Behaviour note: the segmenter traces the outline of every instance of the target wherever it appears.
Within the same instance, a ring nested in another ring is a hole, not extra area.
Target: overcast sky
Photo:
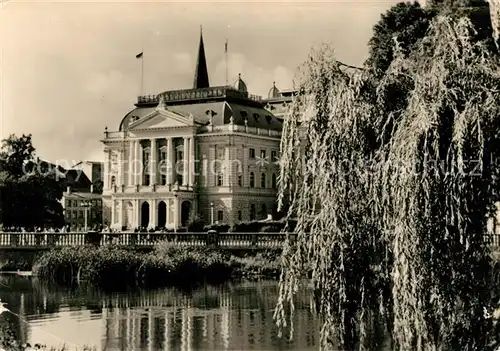
[[[250,93],[265,96],[275,80],[279,89],[291,88],[293,75],[298,65],[306,59],[311,46],[329,42],[336,50],[338,59],[354,65],[362,64],[367,54],[367,45],[373,26],[384,12],[398,1],[381,0],[280,3],[250,2],[221,3],[150,1],[146,3],[128,1],[84,2],[0,0],[0,87],[0,130],[2,139],[10,134],[32,133],[38,156],[51,161],[62,160],[102,160],[102,145],[99,141],[106,125],[111,130],[116,130],[123,116],[132,109],[140,90],[140,61],[134,56],[144,50],[144,93],[156,93],[167,90],[191,88],[201,25],[202,25],[211,86],[225,84],[224,53],[225,38],[228,37],[228,62],[229,80],[232,84],[240,71]]]

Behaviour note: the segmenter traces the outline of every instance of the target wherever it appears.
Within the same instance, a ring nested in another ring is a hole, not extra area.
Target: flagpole
[[[141,95],[144,95],[144,51],[142,47],[141,68]]]
[[[225,76],[226,86],[228,86],[228,65],[227,58],[228,40],[226,36],[225,51]]]

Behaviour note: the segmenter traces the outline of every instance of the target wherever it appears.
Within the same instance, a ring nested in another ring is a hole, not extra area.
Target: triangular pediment
[[[192,117],[186,117],[177,113],[171,111],[165,110],[156,110],[150,114],[134,122],[129,126],[129,130],[155,129],[160,128],[185,127],[193,125],[193,121]]]

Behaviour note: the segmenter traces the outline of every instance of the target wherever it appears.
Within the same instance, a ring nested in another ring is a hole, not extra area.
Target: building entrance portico
[[[112,228],[117,229],[134,230],[140,228],[154,229],[163,228],[172,229],[187,225],[194,216],[194,212],[195,206],[193,192],[173,192],[166,196],[158,194],[153,198],[146,198],[142,197],[133,199],[117,199],[112,202],[115,203],[116,219]]]

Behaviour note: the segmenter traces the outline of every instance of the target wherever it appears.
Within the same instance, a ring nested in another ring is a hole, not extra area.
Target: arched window
[[[117,177],[113,176],[111,178],[111,187],[114,187],[116,184],[116,178]]]
[[[239,187],[243,186],[243,178],[241,172],[238,176],[238,186],[241,186]]]
[[[272,175],[272,188],[275,189],[277,188],[277,180],[276,175],[274,172]]]
[[[143,185],[149,185],[150,183],[150,149],[151,148],[147,147],[143,149]]]
[[[255,176],[253,172],[250,172],[250,186],[252,189],[255,185]]]
[[[177,144],[175,148],[175,168],[176,180],[178,184],[182,184],[183,183],[183,179],[184,163],[183,165],[184,157],[184,147],[182,143],[182,139],[175,139]]]
[[[220,170],[217,175],[217,186],[223,186],[223,174]]]
[[[161,185],[166,185],[167,181],[168,162],[167,155],[167,147],[163,145],[160,149],[159,161],[161,165],[160,169],[161,179]]]
[[[250,219],[251,221],[255,220],[256,214],[255,205],[253,204],[251,204],[250,209]]]
[[[265,173],[262,173],[261,176],[261,188],[266,188],[266,177]]]
[[[181,141],[178,141],[178,146],[177,144],[175,148],[176,154],[176,161],[183,161],[184,153],[184,147],[182,143],[180,142],[183,140],[179,140]]]

